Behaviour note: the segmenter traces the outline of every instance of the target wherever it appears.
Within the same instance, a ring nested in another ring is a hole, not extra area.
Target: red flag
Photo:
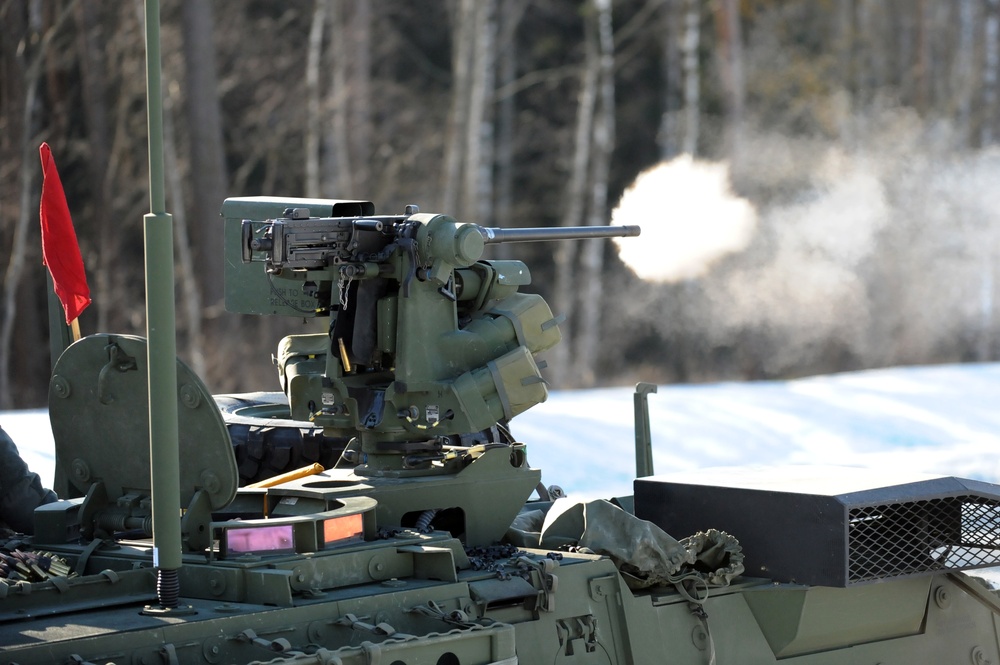
[[[43,181],[40,206],[40,212],[43,262],[48,268],[52,277],[55,292],[64,307],[67,325],[71,324],[91,302],[90,294],[80,250],[60,178],[47,143],[41,143],[40,154],[43,172]]]

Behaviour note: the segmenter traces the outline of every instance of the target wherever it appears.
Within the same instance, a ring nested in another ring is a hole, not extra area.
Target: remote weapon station
[[[317,318],[320,332],[281,339],[275,356],[281,392],[214,396],[174,353],[172,275],[170,216],[164,213],[158,139],[158,8],[149,0],[151,209],[146,218],[149,336],[94,334],[69,345],[55,364],[50,384],[50,416],[56,447],[58,501],[35,510],[33,535],[8,540],[0,551],[0,662],[34,664],[515,665],[714,664],[1000,663],[1000,601],[993,591],[961,570],[1000,565],[1000,487],[951,477],[893,477],[856,469],[712,470],[684,475],[649,476],[648,383],[636,391],[637,469],[634,496],[575,503],[543,484],[515,433],[517,415],[547,399],[538,355],[560,341],[559,320],[541,297],[520,291],[531,279],[522,261],[481,259],[487,244],[639,235],[638,227],[491,229],[407,207],[402,215],[378,215],[368,201],[261,197],[232,198],[224,202],[227,309],[241,313]]]

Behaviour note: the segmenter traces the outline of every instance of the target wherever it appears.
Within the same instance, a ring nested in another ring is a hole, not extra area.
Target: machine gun
[[[458,457],[451,448],[501,442],[505,422],[547,398],[546,385],[534,356],[560,341],[559,320],[540,296],[517,292],[531,281],[527,265],[516,260],[480,260],[486,245],[509,242],[637,236],[638,226],[610,226],[504,229],[459,222],[446,215],[421,213],[412,205],[400,216],[375,216],[372,202],[242,198],[226,200],[227,246],[238,241],[237,249],[228,248],[227,308],[236,312],[330,317],[328,332],[285,337],[275,358],[292,419],[313,421],[331,436],[356,437],[360,442],[359,468],[366,473],[445,472]]]

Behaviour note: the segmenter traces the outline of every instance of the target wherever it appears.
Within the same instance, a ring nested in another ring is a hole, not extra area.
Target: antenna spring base
[[[164,608],[174,609],[178,607],[180,592],[179,573],[177,569],[161,569],[157,570],[157,595],[160,605]]]

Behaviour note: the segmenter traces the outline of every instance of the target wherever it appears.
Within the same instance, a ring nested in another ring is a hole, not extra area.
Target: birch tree
[[[595,21],[587,20],[585,24],[585,55],[581,69],[571,166],[567,182],[566,197],[560,222],[562,226],[581,225],[586,210],[585,199],[588,177],[588,167],[591,157],[593,131],[600,72],[600,49]],[[553,297],[556,316],[566,316],[561,326],[564,341],[550,351],[550,376],[556,385],[565,384],[573,374],[569,360],[575,332],[575,322],[570,316],[575,304],[576,283],[574,272],[577,256],[577,242],[564,241],[558,242],[554,254],[554,282]]]
[[[682,143],[683,152],[693,156],[697,154],[699,133],[700,97],[700,70],[699,61],[700,23],[700,0],[685,0],[683,52],[684,94],[684,137]]]
[[[610,163],[615,137],[615,113],[614,50],[611,9],[611,0],[593,0],[597,42],[598,96],[591,138],[593,146],[590,163],[589,210],[586,218],[587,224],[593,226],[607,224],[608,212],[607,198]],[[607,243],[597,240],[582,242],[580,273],[580,309],[579,334],[576,343],[576,364],[579,384],[590,387],[596,383],[595,365],[598,357],[604,286],[604,250]]]
[[[461,0],[454,13],[453,24],[452,93],[444,146],[445,154],[442,189],[444,208],[460,219],[488,224],[492,216],[493,195],[494,129],[493,101],[495,82],[497,23],[494,0]]]
[[[495,87],[495,52],[497,25],[494,0],[480,0],[477,4],[472,27],[474,31],[473,48],[473,60],[468,91],[469,98],[465,140],[464,177],[462,198],[459,210],[462,219],[488,225],[492,223],[494,138],[493,94]]]
[[[513,85],[517,75],[517,28],[527,3],[522,0],[499,3],[498,12],[499,35],[497,47],[498,61],[498,82],[497,89],[506,91],[497,101],[497,121],[495,199],[494,213],[498,222],[502,224],[511,217],[513,194],[515,126],[516,99]]]
[[[340,198],[368,196],[372,186],[369,182],[369,165],[371,149],[370,71],[371,67],[371,9],[368,0],[355,0],[349,7],[347,0],[317,0],[310,37],[310,54],[307,76],[310,101],[307,146],[315,160],[316,178],[310,185],[311,196],[330,196]],[[322,67],[330,72],[326,95],[320,93],[321,83],[319,73]],[[323,54],[322,37],[324,24],[329,26],[329,49]]]
[[[305,192],[307,197],[317,197],[321,196],[320,173],[320,150],[322,142],[323,109],[320,85],[320,73],[322,61],[324,28],[326,24],[328,0],[316,0],[314,7],[308,40],[306,66],[307,114],[305,144]]]
[[[681,32],[678,28],[680,24],[680,0],[664,0],[664,10],[661,16],[663,92],[662,98],[663,110],[657,135],[660,159],[666,161],[676,156],[681,150],[680,141],[683,134],[683,128],[679,120],[681,90],[684,82],[684,62],[680,44]]]
[[[461,172],[465,155],[464,140],[467,136],[467,124],[470,120],[470,100],[469,91],[471,83],[473,51],[474,47],[476,0],[458,0],[457,6],[452,13],[452,83],[451,100],[445,132],[442,192],[442,203],[443,209],[456,212],[460,198]]]

